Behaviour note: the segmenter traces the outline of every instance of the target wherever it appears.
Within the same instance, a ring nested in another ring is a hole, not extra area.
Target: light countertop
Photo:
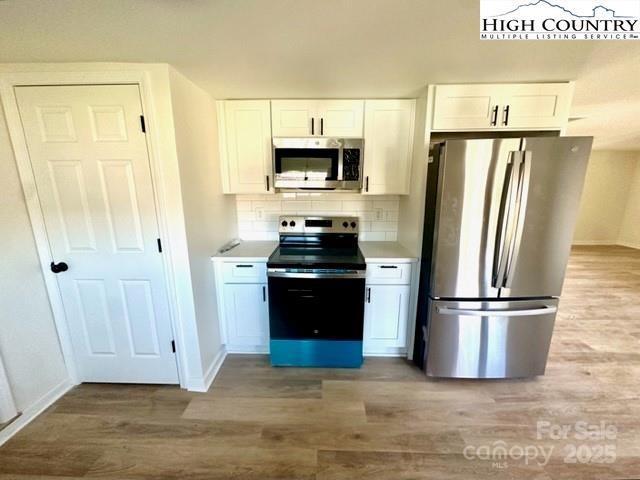
[[[367,262],[394,263],[408,263],[415,262],[417,259],[404,247],[397,242],[379,241],[360,241],[359,244],[360,249]]]
[[[221,261],[243,261],[266,262],[268,258],[278,245],[278,241],[243,241],[236,247],[224,253],[215,255],[212,260]]]
[[[409,263],[417,260],[409,251],[397,242],[377,241],[360,241],[359,244],[360,249],[367,262],[392,263]],[[218,261],[243,261],[266,262],[268,258],[278,245],[277,241],[244,241],[231,250],[221,254],[215,255],[212,259]]]

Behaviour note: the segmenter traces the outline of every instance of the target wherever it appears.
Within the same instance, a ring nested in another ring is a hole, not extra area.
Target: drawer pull
[[[385,269],[396,269],[399,267],[395,265],[383,265],[378,268]]]
[[[253,268],[254,265],[236,265],[237,268]]]

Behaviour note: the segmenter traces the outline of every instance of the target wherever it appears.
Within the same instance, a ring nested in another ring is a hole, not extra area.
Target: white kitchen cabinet
[[[573,90],[573,83],[495,84],[457,85],[436,85],[433,101],[432,131],[510,130],[561,130],[567,125]]]
[[[401,354],[406,352],[408,315],[409,307],[410,285],[366,285],[365,317],[364,322],[364,354]]]
[[[363,133],[363,100],[271,100],[272,126],[273,137],[321,136],[332,137],[361,137]]]
[[[365,289],[365,315],[364,319],[363,348],[365,355],[405,355],[407,350],[407,330],[409,322],[409,303],[411,292],[411,279],[412,263],[403,262],[399,263],[383,263],[367,262],[367,275]]]
[[[402,99],[400,100],[366,100],[365,105],[364,146],[364,179],[363,194],[409,194],[410,178],[413,149],[415,109],[416,102],[412,99]]]
[[[219,141],[223,187],[224,193],[246,194],[251,193],[273,193],[272,159],[271,150],[271,127],[270,104],[269,100],[233,100],[217,102]]]
[[[229,352],[268,352],[269,332],[268,292],[267,284],[248,284],[244,283],[234,284],[226,283],[223,289],[226,326],[226,347]]]

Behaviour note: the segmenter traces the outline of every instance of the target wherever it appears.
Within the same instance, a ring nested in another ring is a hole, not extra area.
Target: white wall
[[[627,203],[622,220],[618,242],[619,244],[640,249],[640,152],[636,152],[636,163],[635,170],[631,179]]]
[[[369,196],[352,193],[308,193],[283,193],[268,195],[236,195],[239,236],[244,240],[278,240],[278,216],[283,215],[307,215],[354,216],[360,218],[360,241],[395,241],[397,237],[399,198],[394,195]]]
[[[171,97],[178,158],[191,278],[202,367],[206,377],[213,367],[222,345],[217,311],[214,276],[211,258],[222,245],[237,235],[236,208],[235,199],[231,196],[223,195],[218,156],[216,111],[214,102],[208,94],[174,69],[170,68]]]
[[[4,114],[0,108],[0,250],[2,252],[0,268],[0,353],[18,410],[23,411],[37,403],[41,398],[67,380],[68,376],[59,344],[56,330],[44,282],[14,157],[6,126]]]
[[[593,151],[588,166],[578,219],[574,237],[574,244],[618,244],[621,240],[621,234],[624,216],[628,216],[630,224],[634,208],[627,208],[635,171],[639,170],[637,166],[638,152],[610,151]],[[633,227],[629,225],[625,230],[628,237],[633,238]]]

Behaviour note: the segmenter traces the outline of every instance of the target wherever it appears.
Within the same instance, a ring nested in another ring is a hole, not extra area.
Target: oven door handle
[[[365,271],[358,271],[334,272],[289,272],[282,269],[268,269],[267,273],[268,277],[283,278],[319,279],[364,279],[366,274]]]

